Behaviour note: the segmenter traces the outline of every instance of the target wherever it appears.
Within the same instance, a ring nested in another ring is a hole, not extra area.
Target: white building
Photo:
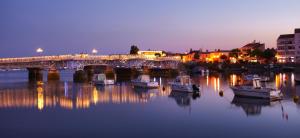
[[[283,63],[288,63],[295,62],[300,63],[300,29],[295,29],[295,33],[293,34],[288,34],[280,35],[277,40],[277,58],[278,62]]]

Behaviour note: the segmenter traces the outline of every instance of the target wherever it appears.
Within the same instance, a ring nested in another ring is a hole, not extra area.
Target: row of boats
[[[269,81],[269,78],[260,77],[257,75],[254,75],[250,76],[245,76],[244,79],[249,82],[253,81],[251,85],[251,83],[247,83],[245,84],[232,86],[230,87],[233,91],[235,95],[236,96],[245,97],[256,98],[260,98],[274,100],[278,100],[282,98],[282,93],[280,90],[272,88],[264,87],[260,83],[264,81]],[[190,76],[184,75],[180,75],[172,82],[169,83],[170,86],[172,90],[173,91],[189,93],[196,93],[200,92],[200,86],[196,84],[192,83]],[[158,82],[151,80],[149,75],[140,75],[137,79],[133,80],[132,81],[132,85],[135,87],[139,88],[152,89],[159,88],[160,86]],[[93,83],[96,85],[112,85],[116,82],[112,79],[107,79],[105,75],[106,74],[97,74],[94,76]]]
[[[185,75],[183,75],[176,77],[176,79],[168,84],[171,86],[172,91],[184,92],[191,93],[196,93],[200,92],[200,86],[192,83],[191,79],[189,76]],[[151,80],[149,75],[140,75],[138,78],[131,81],[133,86],[137,88],[154,89],[159,88],[160,86],[158,82]],[[115,81],[112,79],[107,79],[105,75],[106,74],[96,74],[95,76],[94,74],[93,83],[96,85],[111,85],[115,84]]]

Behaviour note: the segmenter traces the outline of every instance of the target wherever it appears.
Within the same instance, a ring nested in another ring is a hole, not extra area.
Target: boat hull
[[[172,91],[181,92],[191,93],[198,92],[194,90],[192,85],[183,85],[171,84],[171,87]]]
[[[115,83],[115,81],[113,80],[107,80],[103,81],[94,81],[93,83],[96,85],[114,85]]]
[[[278,93],[275,91],[273,92],[266,89],[242,89],[238,87],[231,87],[231,88],[233,91],[235,95],[235,96],[240,97],[246,97],[255,98],[270,99],[274,100],[276,99],[280,99],[281,97],[280,95],[272,94],[270,93],[276,93],[274,92]]]
[[[158,83],[156,82],[133,82],[133,86],[139,88],[145,88],[154,89],[159,87]]]

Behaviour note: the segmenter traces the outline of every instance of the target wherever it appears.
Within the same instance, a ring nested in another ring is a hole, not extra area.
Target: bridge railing
[[[92,55],[82,54],[79,54],[75,55],[66,55],[48,56],[43,56],[29,57],[11,58],[0,58],[0,63],[14,63],[33,62],[39,62],[54,61],[58,61],[77,60],[124,60],[137,59],[152,60],[156,60],[160,61],[165,60],[170,60],[179,61],[181,60],[180,56],[161,57],[151,57],[143,55],[101,55]]]

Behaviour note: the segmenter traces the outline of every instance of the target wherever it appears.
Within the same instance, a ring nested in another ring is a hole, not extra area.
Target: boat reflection
[[[178,92],[172,91],[169,96],[170,98],[174,98],[178,106],[183,107],[189,107],[191,104],[192,99],[195,100],[198,98],[200,98],[200,93],[192,93]]]
[[[17,87],[12,87],[0,88],[0,108],[35,108],[41,110],[48,108],[58,107],[66,109],[72,109],[76,108],[80,109],[87,108],[94,106],[98,104],[111,104],[134,103],[144,103],[148,102],[152,98],[158,96],[166,96],[170,94],[169,88],[163,89],[157,89],[154,91],[133,90],[133,88],[128,85],[124,84],[111,86],[106,86],[96,87],[92,85],[88,84],[81,84],[62,82],[49,82],[43,85],[36,85],[24,83],[25,84],[16,84]]]
[[[278,102],[271,102],[270,100],[266,99],[249,98],[244,97],[240,97],[234,96],[234,97],[231,103],[238,107],[242,107],[247,116],[251,116],[260,115],[262,110],[262,107],[267,106],[271,106],[277,103]]]

